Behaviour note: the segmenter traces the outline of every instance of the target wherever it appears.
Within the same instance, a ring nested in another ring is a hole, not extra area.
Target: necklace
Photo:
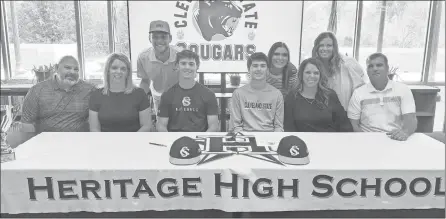
[[[311,98],[307,98],[304,96],[303,95],[300,91],[299,93],[301,96],[302,97],[311,105],[312,104],[315,102],[316,98],[312,99]]]
[[[305,97],[304,98],[309,104],[313,104],[315,101],[315,99],[311,99],[313,100],[311,101]]]

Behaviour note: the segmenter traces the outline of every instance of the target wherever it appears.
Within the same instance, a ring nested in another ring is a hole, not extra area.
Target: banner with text
[[[93,212],[106,212],[155,210],[160,211],[183,209],[197,210],[208,209],[218,209],[229,212],[248,211],[264,212],[273,211],[372,209],[413,209],[444,208],[445,200],[445,177],[444,170],[420,171],[375,170],[367,171],[330,171],[283,169],[279,171],[274,169],[253,170],[246,168],[217,170],[213,169],[175,168],[168,171],[150,170],[105,170],[96,172],[75,170],[2,171],[1,202],[1,212],[13,214],[21,213],[68,212],[84,211]]]
[[[132,67],[136,71],[136,63],[138,55],[144,50],[151,46],[149,39],[149,23],[154,20],[163,20],[169,23],[172,36],[172,44],[181,47],[192,50],[199,55],[201,63],[199,72],[247,72],[246,57],[255,52],[263,52],[267,54],[273,43],[280,41],[285,42],[290,50],[291,62],[298,66],[300,47],[302,12],[302,1],[129,1],[129,26]]]

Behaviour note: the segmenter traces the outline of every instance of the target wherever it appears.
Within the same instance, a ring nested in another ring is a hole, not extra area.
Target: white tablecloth
[[[383,133],[246,133],[255,136],[257,143],[274,142],[278,143],[282,137],[293,134],[298,136],[306,142],[310,153],[310,164],[301,166],[283,165],[265,161],[261,156],[234,155],[200,165],[176,166],[169,163],[169,147],[152,146],[148,142],[169,145],[181,136],[214,135],[223,135],[226,133],[42,133],[16,148],[16,160],[1,164],[1,213],[15,213],[70,212],[82,211],[101,212],[191,209],[189,210],[216,209],[227,211],[279,211],[357,209],[412,209],[445,208],[445,145],[423,134],[417,133],[404,142],[392,140]],[[217,182],[231,183],[235,176],[237,180],[237,187],[225,187]],[[32,186],[47,186],[49,181],[51,189],[32,190]],[[279,183],[289,187],[294,183],[294,187],[287,189],[280,188]],[[175,193],[170,197],[163,197],[163,193]],[[87,189],[92,186],[98,197]],[[63,198],[66,194],[72,198]],[[370,186],[377,185],[376,189]],[[199,194],[195,196],[188,193]]]

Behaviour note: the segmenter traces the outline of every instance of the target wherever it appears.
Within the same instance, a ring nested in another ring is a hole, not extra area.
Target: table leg
[[[220,98],[220,120],[221,128],[221,132],[226,132],[226,114],[227,102],[226,104],[227,98]]]

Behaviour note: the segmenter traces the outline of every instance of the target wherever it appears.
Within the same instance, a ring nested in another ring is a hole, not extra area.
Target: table
[[[28,91],[34,84],[10,84],[4,83],[6,84],[2,84],[0,90],[1,96],[26,96],[26,95]]]
[[[2,214],[90,212],[99,213],[148,211],[161,212],[172,210],[219,210],[223,212],[308,212],[373,210],[382,209],[394,212],[398,209],[431,211],[444,217],[445,144],[417,132],[405,142],[391,140],[384,133],[245,133],[253,136],[257,145],[279,142],[286,135],[296,135],[306,142],[310,153],[310,164],[301,166],[280,165],[263,156],[235,154],[200,165],[176,166],[169,163],[169,148],[173,141],[183,136],[200,137],[200,142],[207,142],[211,139],[219,138],[226,133],[41,133],[15,149],[17,160],[1,164],[1,210]],[[149,141],[169,146],[165,147],[150,145]],[[236,143],[246,142],[246,138],[241,137]],[[237,180],[237,186],[228,184]],[[372,187],[379,184],[379,189]]]

